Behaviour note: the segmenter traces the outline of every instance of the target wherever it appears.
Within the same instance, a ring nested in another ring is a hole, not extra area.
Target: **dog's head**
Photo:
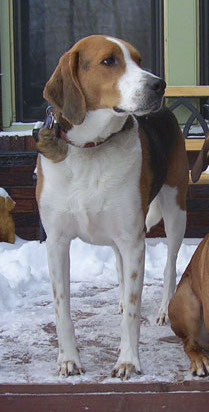
[[[13,200],[3,188],[0,188],[0,210],[2,214],[4,210],[6,213],[10,213],[14,208],[16,204]]]
[[[99,35],[94,35],[85,38],[76,43],[71,49],[62,56],[57,67],[45,87],[44,92],[44,96],[55,108],[62,116],[75,125],[81,124],[85,117],[87,111],[105,108],[113,110],[116,115],[120,116],[129,113],[134,113],[138,115],[143,115],[160,109],[166,84],[163,80],[146,71],[141,68],[141,58],[139,53],[133,46],[126,42],[111,37],[107,37]]]
[[[191,174],[192,180],[194,183],[197,182],[200,177],[201,173],[208,167],[209,163],[209,133],[205,140],[202,148],[192,169]]]

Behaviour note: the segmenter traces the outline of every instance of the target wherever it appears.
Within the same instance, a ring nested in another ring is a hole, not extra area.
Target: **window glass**
[[[16,62],[16,86],[17,121],[28,121],[40,119],[45,115],[45,105],[42,95],[43,87],[55,68],[61,55],[66,51],[77,41],[83,37],[92,34],[102,34],[115,36],[131,42],[141,53],[143,66],[152,69],[154,49],[152,33],[152,0],[64,0],[60,1],[54,0],[14,0]]]

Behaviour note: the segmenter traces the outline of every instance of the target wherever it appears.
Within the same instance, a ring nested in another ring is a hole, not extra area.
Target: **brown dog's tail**
[[[202,171],[206,170],[207,167],[209,163],[209,159],[208,155],[209,149],[209,133],[208,136],[206,138],[202,148],[194,165],[192,169],[191,174],[192,180],[194,183],[198,181],[202,172]]]

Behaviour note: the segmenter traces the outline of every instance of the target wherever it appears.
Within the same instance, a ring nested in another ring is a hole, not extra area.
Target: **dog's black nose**
[[[154,77],[150,79],[148,85],[149,83],[149,87],[157,94],[161,95],[162,94],[163,96],[166,87],[166,83],[163,79],[159,78],[154,78]]]

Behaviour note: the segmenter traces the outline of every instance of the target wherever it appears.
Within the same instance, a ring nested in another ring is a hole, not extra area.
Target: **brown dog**
[[[15,239],[15,226],[13,218],[11,214],[11,212],[14,208],[16,203],[13,201],[6,191],[2,188],[0,188],[0,241],[3,242],[14,243]]]
[[[194,375],[205,376],[209,374],[209,357],[204,353],[204,349],[209,350],[209,261],[209,233],[202,241],[193,256],[182,277],[175,294],[170,302],[168,311],[172,330],[183,340],[185,352],[191,361],[191,369]],[[199,178],[203,170],[207,168],[208,164],[209,140],[209,135],[205,140],[204,144],[200,152],[192,171],[192,179],[195,183]]]

